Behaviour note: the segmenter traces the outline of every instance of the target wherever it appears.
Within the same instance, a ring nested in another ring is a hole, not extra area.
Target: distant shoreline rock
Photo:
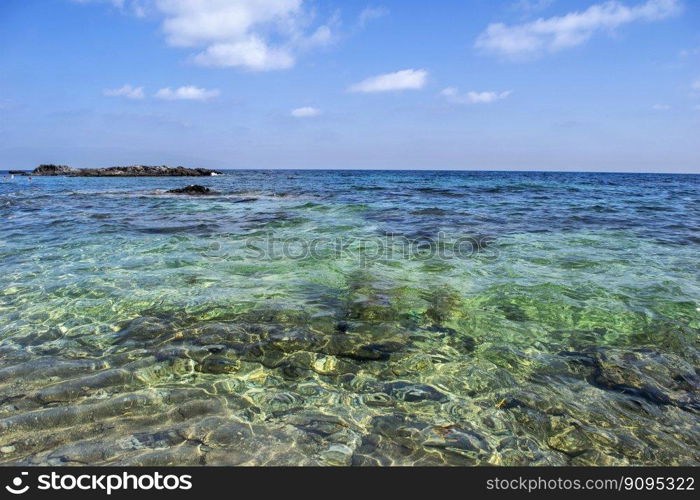
[[[31,172],[25,174],[29,175],[42,176],[51,176],[70,175],[78,171],[66,165],[42,164]]]
[[[157,177],[176,176],[180,177],[191,176],[209,176],[220,175],[222,172],[201,168],[188,168],[180,166],[174,167],[164,166],[147,166],[143,165],[123,166],[118,166],[103,168],[93,168],[77,169],[64,165],[45,164],[38,167],[30,173],[25,173],[25,175],[41,176],[62,176],[85,177]]]

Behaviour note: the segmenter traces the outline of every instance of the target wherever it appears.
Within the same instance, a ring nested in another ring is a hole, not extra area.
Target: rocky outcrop
[[[211,194],[211,190],[209,188],[199,185],[189,185],[182,188],[173,189],[166,192],[169,193],[176,194],[197,195],[204,195]]]
[[[75,175],[78,171],[66,165],[43,164],[38,167],[32,171],[30,175],[43,176]]]
[[[67,166],[51,165],[42,165],[33,170],[30,175],[43,176],[49,176],[60,175],[84,177],[154,177],[177,176],[208,176],[217,175],[222,172],[201,168],[187,168],[180,166],[174,167],[164,166],[147,166],[143,165],[123,166],[117,166],[105,168],[97,168],[75,169]]]

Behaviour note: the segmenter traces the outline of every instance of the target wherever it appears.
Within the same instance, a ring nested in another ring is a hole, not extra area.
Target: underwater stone
[[[391,372],[396,376],[404,376],[424,372],[428,370],[432,367],[432,360],[430,356],[426,354],[413,354],[399,360],[391,365]]]
[[[65,401],[70,401],[89,394],[97,390],[122,384],[126,384],[134,380],[134,374],[122,369],[111,369],[92,375],[82,377],[57,384],[41,390],[36,393],[36,398],[43,402],[47,403]]]
[[[472,352],[476,349],[477,343],[475,339],[469,336],[463,336],[460,340],[460,344],[464,351],[468,352]]]
[[[329,346],[329,351],[340,357],[352,359],[358,361],[385,361],[390,359],[391,353],[397,352],[403,348],[403,345],[397,342],[388,342],[359,345],[354,344],[349,341],[337,343],[333,346]]]
[[[371,456],[378,459],[382,465],[417,465],[419,461],[424,459],[427,453],[421,442],[421,434],[429,426],[425,423],[408,417],[404,414],[388,414],[373,418],[370,425],[377,436],[375,449],[371,451]],[[432,465],[439,465],[433,461]]]
[[[120,342],[127,341],[147,342],[148,343],[158,341],[164,336],[169,335],[175,335],[176,329],[171,319],[148,316],[140,316],[124,323],[116,335]]]
[[[700,378],[689,364],[669,354],[664,355],[648,349],[620,350],[596,348],[589,353],[562,353],[570,360],[592,369],[587,379],[591,384],[601,389],[613,391],[644,400],[656,405],[672,405],[687,411],[696,412],[700,411],[700,401],[696,395],[700,385]]]
[[[431,401],[444,401],[449,398],[447,396],[433,387],[425,384],[414,384],[404,381],[395,381],[384,385],[384,391],[399,399],[408,402]]]
[[[334,466],[348,466],[352,464],[352,458],[354,451],[352,448],[344,444],[334,444],[319,454],[324,464]]]
[[[16,415],[11,417],[0,419],[0,433],[27,430],[35,432],[39,430],[70,426],[125,414],[137,409],[146,414],[152,406],[163,401],[160,397],[153,394],[144,392],[138,393],[134,392],[117,396],[113,398],[94,403],[50,408]]]
[[[219,400],[213,399],[198,399],[200,400],[189,401],[181,404],[170,412],[172,418],[176,420],[186,420],[204,415],[215,414],[222,412],[224,408],[223,404]]]
[[[467,451],[478,451],[487,452],[490,448],[485,439],[474,431],[456,426],[436,427],[430,429],[423,444],[426,446],[440,448],[452,448]]]
[[[99,463],[118,454],[120,448],[112,443],[97,441],[95,442],[89,442],[75,443],[59,449],[51,453],[48,458],[50,462],[58,462],[62,464],[68,464],[83,465]]]
[[[268,392],[255,396],[256,401],[261,407],[265,408],[265,412],[275,416],[280,416],[288,413],[297,411],[302,409],[304,405],[304,398],[292,392]]]
[[[66,360],[59,358],[47,357],[45,358],[37,359],[0,369],[0,382],[6,382],[18,379],[25,380],[35,378],[45,379],[49,377],[74,377],[80,374],[92,372],[107,368],[108,364],[104,361],[100,360]]]
[[[428,331],[433,332],[449,335],[459,335],[458,331],[452,328],[442,326],[440,325],[434,324],[427,328]]]
[[[207,437],[206,440],[207,444],[211,446],[237,444],[244,440],[250,440],[255,439],[255,435],[251,426],[241,422],[231,421],[223,424],[214,429]]]
[[[519,305],[512,303],[504,303],[497,306],[504,314],[504,316],[507,320],[515,322],[525,322],[529,320],[529,318],[526,313]]]
[[[265,345],[283,352],[288,353],[302,350],[309,351],[314,351],[320,343],[319,338],[311,332],[300,330],[291,330],[293,331],[275,332],[270,334],[269,339]]]
[[[362,395],[361,399],[364,404],[371,407],[385,407],[394,406],[394,402],[387,394],[383,393],[375,393],[371,394]]]
[[[268,368],[276,368],[280,366],[285,362],[287,355],[283,352],[272,348],[265,344],[256,344],[247,347],[241,354],[241,358],[246,361],[255,362],[259,363]]]
[[[569,426],[563,431],[549,438],[547,442],[550,447],[556,450],[564,453],[570,456],[576,456],[586,451],[590,448],[591,444],[584,434],[575,426]]]
[[[391,301],[389,293],[367,284],[354,283],[350,285],[350,290],[347,297],[346,318],[348,320],[375,322],[392,321],[398,319],[399,315],[399,311]]]
[[[239,370],[241,366],[240,360],[233,360],[219,356],[213,356],[205,359],[196,366],[196,370],[203,373],[218,374],[233,373]]]
[[[333,356],[329,355],[330,356],[320,356],[314,361],[312,367],[315,372],[321,375],[341,375],[349,373],[353,373],[357,371],[357,367],[353,364]]]
[[[121,461],[125,466],[140,466],[144,467],[151,466],[171,466],[204,465],[204,458],[201,447],[197,444],[184,444],[180,446],[163,449],[148,451],[134,457],[131,457]]]
[[[308,433],[317,435],[326,438],[332,435],[343,431],[349,428],[350,424],[338,416],[330,415],[318,412],[313,413],[299,414],[290,416],[287,422],[295,427]]]
[[[425,314],[429,319],[439,325],[452,319],[460,314],[460,310],[462,303],[462,297],[454,290],[450,288],[443,288],[434,290],[424,296],[425,300],[429,302],[430,306],[426,309]]]
[[[372,345],[360,346],[353,352],[342,354],[346,357],[357,360],[388,360],[392,351],[392,347],[385,344],[370,344]]]
[[[320,374],[325,375],[333,375],[338,374],[336,370],[338,362],[338,358],[331,356],[324,356],[319,358],[314,361],[313,366],[314,371]]]
[[[204,346],[205,349],[209,352],[213,354],[220,353],[224,351],[225,351],[226,347],[223,345],[213,345],[209,346]]]
[[[371,426],[379,435],[387,437],[406,437],[406,430],[412,423],[406,416],[399,414],[391,414],[389,415],[383,415],[372,418]]]
[[[573,351],[565,351],[558,354],[563,357],[564,357],[573,362],[575,362],[588,367],[595,367],[596,363],[595,359],[589,355],[584,353]]]
[[[286,363],[281,366],[282,373],[285,378],[290,379],[296,379],[303,378],[309,371],[309,369],[305,369],[288,363]]]

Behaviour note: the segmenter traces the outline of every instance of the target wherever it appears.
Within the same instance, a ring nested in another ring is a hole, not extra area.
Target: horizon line
[[[213,170],[226,172],[247,171],[299,171],[303,172],[307,171],[312,172],[326,171],[347,172],[439,172],[443,173],[454,172],[506,173],[545,173],[568,174],[623,174],[646,175],[700,175],[700,171],[696,172],[669,172],[647,171],[624,171],[592,170],[588,171],[582,170],[541,170],[519,169],[506,170],[500,169],[462,169],[458,168],[452,169],[420,169],[362,168],[220,168],[198,167],[185,167],[188,168],[206,168]],[[8,169],[0,170],[3,174],[7,174],[10,170],[31,173],[34,169],[19,169]],[[92,169],[109,168],[111,167],[74,167],[78,169]]]

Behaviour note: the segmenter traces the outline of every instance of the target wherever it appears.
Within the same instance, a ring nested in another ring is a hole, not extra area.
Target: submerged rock
[[[474,454],[487,453],[491,450],[486,439],[473,429],[469,428],[464,428],[457,425],[448,425],[446,426],[436,426],[425,429],[422,433],[425,437],[424,446],[441,449],[449,452],[463,454],[471,452]]]
[[[203,195],[210,194],[211,192],[210,188],[205,187],[200,185],[189,185],[184,187],[170,190],[167,191],[167,193],[176,194],[199,195]]]
[[[234,360],[219,356],[213,356],[203,360],[202,362],[197,365],[196,370],[202,373],[217,374],[233,373],[239,370],[241,366],[240,360]]]
[[[201,168],[186,168],[181,166],[171,167],[165,165],[159,166],[134,165],[132,166],[117,166],[105,168],[96,168],[76,169],[63,165],[49,165],[41,165],[32,171],[30,175],[41,176],[51,176],[62,175],[84,177],[149,177],[172,176],[205,176],[220,175],[222,172]]]
[[[357,369],[355,365],[351,363],[330,355],[326,356],[320,355],[322,356],[317,357],[313,363],[312,367],[315,372],[321,375],[340,375],[357,371]]]
[[[700,401],[697,396],[700,385],[700,378],[693,367],[685,361],[670,353],[663,353],[647,349],[622,350],[598,348],[582,352],[567,352],[560,354],[570,361],[592,370],[587,377],[589,383],[601,389],[624,394],[632,399],[643,400],[653,404],[675,406],[683,410],[700,413]]]
[[[441,288],[432,290],[423,294],[423,298],[429,305],[425,312],[425,316],[435,324],[439,326],[463,314],[461,310],[462,306],[463,300],[457,291],[449,287],[443,287]]]
[[[385,392],[390,394],[398,399],[406,402],[431,401],[444,401],[448,399],[446,395],[428,384],[415,384],[405,381],[396,381],[385,384],[384,388]]]
[[[377,361],[386,361],[390,359],[392,353],[400,351],[404,346],[397,342],[390,341],[378,343],[357,345],[351,341],[344,341],[344,338],[339,339],[336,337],[336,341],[334,345],[328,346],[327,350],[339,357],[353,360],[358,362]]]
[[[573,425],[569,425],[560,432],[548,438],[546,443],[553,449],[561,452],[571,457],[575,457],[589,450],[592,445],[590,441],[580,429]]]
[[[319,411],[309,411],[305,413],[289,415],[287,419],[287,423],[307,433],[326,438],[354,427],[350,423],[339,416],[327,414]]]

